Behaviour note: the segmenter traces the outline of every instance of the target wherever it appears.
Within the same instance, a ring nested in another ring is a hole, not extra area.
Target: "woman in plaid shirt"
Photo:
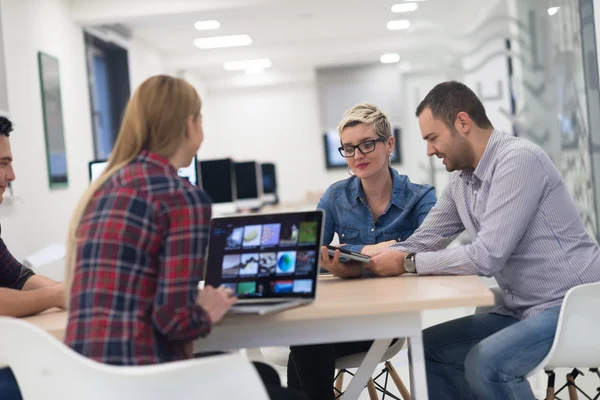
[[[210,201],[203,191],[178,175],[177,170],[190,164],[203,140],[201,101],[195,89],[184,80],[167,76],[155,76],[147,80],[138,87],[127,106],[120,131],[105,172],[93,182],[78,204],[71,223],[68,240],[66,282],[70,285],[69,314],[65,343],[80,354],[104,363],[119,365],[139,365],[160,363],[192,357],[192,341],[209,333],[212,326],[220,321],[236,299],[226,289],[207,286],[198,294],[197,283],[201,280],[207,246],[211,206]],[[305,400],[303,393],[280,387],[278,374],[265,364],[255,364],[272,399]]]
[[[182,359],[190,356],[191,341],[209,333],[212,325],[220,321],[235,299],[225,289],[208,287],[198,294],[197,284],[201,279],[211,213],[210,201],[201,190],[178,176],[177,170],[190,164],[203,140],[201,101],[194,88],[183,80],[166,76],[155,76],[145,81],[135,92],[126,108],[122,125],[105,172],[92,184],[79,201],[71,223],[68,241],[66,281],[70,286],[69,317],[65,343],[83,355],[103,363],[119,365],[144,365]]]

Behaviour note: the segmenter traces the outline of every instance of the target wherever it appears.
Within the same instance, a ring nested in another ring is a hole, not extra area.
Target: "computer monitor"
[[[272,163],[261,163],[261,169],[263,185],[263,204],[277,204],[278,202],[276,171],[276,166]]]
[[[202,188],[206,192],[213,202],[212,210],[214,215],[229,215],[234,214],[237,210],[236,206],[237,194],[235,169],[233,160],[229,158],[224,159],[206,160],[200,162]]]
[[[247,162],[236,162],[235,167],[237,194],[237,205],[239,210],[254,210],[259,209],[262,205],[262,195],[263,191],[262,174],[261,169],[258,163],[254,161],[249,161]]]
[[[178,169],[178,175],[181,177],[187,179],[191,183],[196,186],[198,186],[199,177],[197,160],[195,155],[192,162],[188,167]],[[108,160],[93,160],[95,161],[90,161],[88,166],[90,183],[99,177],[105,169],[108,163]]]
[[[178,175],[181,177],[186,179],[195,186],[199,186],[199,177],[197,157],[195,155],[190,165],[186,167],[178,169]]]
[[[95,161],[90,161],[88,165],[89,179],[91,183],[97,179],[102,173],[105,169],[107,165],[108,161],[106,160],[93,160]]]

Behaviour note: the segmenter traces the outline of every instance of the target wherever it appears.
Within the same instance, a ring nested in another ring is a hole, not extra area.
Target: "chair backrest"
[[[59,398],[65,400],[97,400],[113,398],[118,399],[211,399],[246,398],[267,400],[268,396],[256,370],[246,358],[236,354],[229,354],[157,365],[129,367],[105,365],[83,357],[38,327],[16,318],[0,317],[0,330],[2,337],[0,344],[0,367],[9,366],[15,375],[24,398],[28,400],[39,400],[51,398]]]
[[[543,368],[547,370],[552,370],[556,368],[597,368],[600,364],[600,321],[597,308],[600,303],[600,282],[576,286],[569,290],[566,295],[560,313],[552,347],[547,356],[529,376],[534,374]]]

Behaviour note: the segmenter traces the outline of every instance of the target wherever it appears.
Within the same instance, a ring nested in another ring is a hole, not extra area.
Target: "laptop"
[[[206,267],[205,284],[215,287],[222,285],[233,290],[239,300],[231,309],[232,313],[266,314],[311,303],[315,299],[323,232],[324,212],[320,210],[299,212],[270,214],[260,214],[220,217],[211,219],[207,262]]]

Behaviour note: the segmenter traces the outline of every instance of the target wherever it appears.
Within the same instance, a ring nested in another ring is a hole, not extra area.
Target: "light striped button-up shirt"
[[[416,266],[418,275],[459,275],[474,274],[495,278],[503,292],[504,305],[496,307],[493,311],[523,319],[549,308],[560,305],[567,291],[577,285],[600,281],[600,248],[587,234],[573,200],[552,161],[540,147],[526,140],[494,131],[477,167],[455,173],[436,204],[417,231],[407,240],[390,248],[416,253]],[[446,248],[465,228],[470,235],[472,243],[450,249]]]

